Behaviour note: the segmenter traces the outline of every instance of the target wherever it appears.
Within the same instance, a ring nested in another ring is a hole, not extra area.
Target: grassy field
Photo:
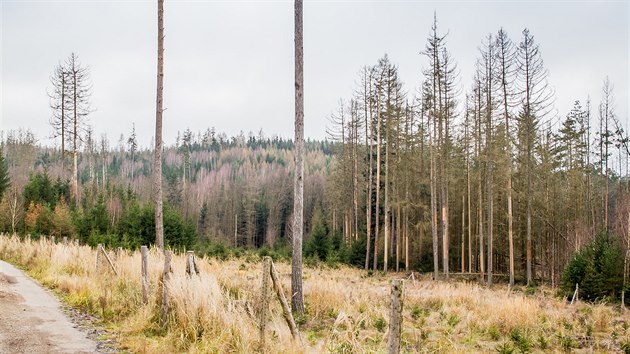
[[[66,303],[99,316],[105,324],[119,335],[118,340],[131,352],[150,353],[221,353],[228,352],[247,353],[261,351],[257,321],[260,309],[261,261],[256,255],[226,261],[198,258],[200,276],[189,278],[185,273],[185,255],[173,256],[173,275],[169,281],[171,311],[166,326],[159,325],[159,277],[163,268],[163,256],[155,250],[149,251],[149,276],[151,280],[148,305],[143,305],[141,295],[141,261],[139,252],[110,252],[119,273],[117,277],[103,265],[97,273],[95,264],[96,251],[86,246],[56,244],[46,240],[32,241],[0,235],[0,258],[22,267],[45,286],[55,290]],[[553,296],[553,291],[543,288],[510,290],[500,284],[491,290],[466,282],[434,282],[428,279],[406,280],[404,294],[403,352],[469,353],[474,352],[630,352],[630,315],[619,308],[603,304],[569,303]],[[292,352],[378,353],[386,351],[388,326],[389,286],[391,279],[406,276],[401,273],[367,275],[364,271],[347,267],[331,268],[322,266],[304,268],[304,289],[307,314],[298,320],[304,345],[301,349],[293,342],[277,301],[271,301],[271,315],[268,321],[265,352],[279,353]],[[290,265],[279,263],[277,267],[286,293],[290,286]]]

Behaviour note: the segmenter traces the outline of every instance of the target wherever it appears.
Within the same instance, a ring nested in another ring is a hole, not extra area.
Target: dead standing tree
[[[68,115],[68,108],[69,86],[68,88],[69,76],[66,67],[61,63],[56,66],[54,71],[50,78],[50,80],[53,86],[53,91],[49,94],[50,102],[50,106],[53,112],[50,122],[53,129],[53,138],[61,137],[61,161],[62,171],[65,172],[65,155],[66,147],[65,145],[67,137],[66,135]]]
[[[164,10],[163,8],[164,0],[158,0],[158,41],[157,80],[156,116],[155,154],[154,163],[155,210],[156,236],[156,245],[160,250],[164,250],[163,232],[164,234],[163,223],[162,179],[162,125],[163,103],[163,80],[164,74],[163,70],[164,36],[163,18]]]
[[[303,85],[303,7],[302,0],[295,0],[294,6],[295,26],[295,150],[294,161],[295,159],[293,230],[292,279],[292,295],[291,302],[293,312],[299,315],[304,315],[304,310],[302,284],[302,247],[303,225],[303,201],[304,183],[303,179],[304,169],[304,108]]]
[[[61,70],[66,74],[61,73],[58,75],[66,75],[66,79],[63,80],[67,87],[63,95],[67,102],[63,103],[63,109],[60,108],[58,125],[61,132],[62,140],[68,139],[69,140],[73,161],[73,167],[71,181],[72,194],[74,197],[75,205],[79,205],[78,182],[78,156],[81,143],[82,144],[87,131],[86,117],[91,111],[89,99],[90,99],[92,87],[89,81],[89,73],[88,68],[81,65],[76,54],[72,53]],[[64,153],[65,147],[65,142],[62,142],[62,154]],[[67,122],[64,122],[62,115],[67,115]]]

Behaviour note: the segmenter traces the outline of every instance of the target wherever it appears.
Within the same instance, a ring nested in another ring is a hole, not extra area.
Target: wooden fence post
[[[196,264],[195,255],[194,256],[194,251],[187,251],[187,256],[186,273],[191,277],[195,274],[199,275],[199,270]]]
[[[142,266],[141,270],[142,276],[142,294],[143,304],[147,305],[148,301],[148,251],[147,246],[141,246],[141,262]]]
[[[272,261],[270,264],[272,282],[278,298],[282,306],[283,311],[283,315],[290,329],[293,339],[298,341],[302,346],[302,341],[292,314],[289,307],[285,296],[278,276]]]
[[[400,353],[402,326],[403,290],[404,284],[401,280],[395,279],[393,281],[392,279],[390,313],[389,333],[388,344],[388,354],[396,354]]]
[[[261,297],[260,324],[259,326],[260,332],[260,348],[264,353],[265,345],[265,335],[266,323],[268,314],[269,302],[269,296],[268,291],[270,279],[271,271],[271,258],[267,256],[263,258],[262,267],[262,274]]]
[[[164,253],[165,257],[164,262],[164,267],[162,279],[162,293],[161,316],[161,322],[163,325],[166,323],[168,312],[168,288],[167,283],[170,278],[170,274],[172,270],[171,263],[171,251],[166,250]]]
[[[96,264],[96,273],[98,274],[100,266],[101,260],[101,254],[102,244],[99,243],[97,246]]]
[[[113,262],[106,251],[105,251],[104,247],[100,246],[100,251],[103,255],[107,261],[115,275],[118,275],[118,273],[115,266]]]
[[[574,301],[578,299],[578,288],[579,286],[577,282],[576,285],[574,293],[570,304],[573,305]]]

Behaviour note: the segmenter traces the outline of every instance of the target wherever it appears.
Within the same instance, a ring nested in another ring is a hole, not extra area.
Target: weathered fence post
[[[574,293],[570,304],[573,305],[574,301],[578,299],[578,288],[579,286],[577,282],[576,285]]]
[[[388,349],[388,354],[396,354],[400,353],[402,326],[403,290],[404,284],[401,280],[395,279],[392,282],[391,293],[390,316],[389,330]]]
[[[164,267],[162,279],[162,293],[161,316],[161,323],[164,324],[166,323],[168,312],[168,288],[167,283],[170,278],[170,274],[172,270],[171,263],[171,251],[166,250],[164,254],[165,256],[164,263]]]
[[[97,275],[99,270],[101,261],[101,254],[102,244],[99,243],[97,246],[96,264],[96,269]]]
[[[298,341],[301,346],[302,342],[297,327],[283,291],[280,281],[272,261],[270,264],[272,283],[282,307],[283,311],[283,315],[290,329],[293,339]]]
[[[196,264],[195,255],[194,256],[194,251],[187,251],[186,273],[191,277],[195,274],[199,275],[199,270]]]
[[[141,262],[142,266],[141,270],[142,276],[142,294],[143,304],[147,305],[148,301],[148,251],[147,246],[141,246]]]
[[[260,348],[264,353],[265,343],[265,335],[266,323],[268,314],[269,302],[269,298],[268,291],[271,272],[271,258],[267,256],[263,258],[262,267],[262,274],[261,297],[260,324],[259,326],[260,332]]]
[[[102,253],[105,258],[110,266],[115,275],[118,275],[118,273],[115,266],[113,262],[104,248],[101,244],[99,244],[99,248],[97,251],[97,259],[98,257],[98,253]]]

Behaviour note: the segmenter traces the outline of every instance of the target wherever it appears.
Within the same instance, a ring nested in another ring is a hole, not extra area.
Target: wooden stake
[[[195,256],[194,255],[194,251],[187,251],[187,259],[186,272],[191,278],[193,274],[199,275],[199,270],[196,264]]]
[[[168,305],[168,288],[167,284],[170,277],[170,273],[172,272],[171,261],[172,256],[171,251],[165,251],[164,267],[162,279],[162,293],[161,316],[161,323],[164,325],[166,322],[169,308]]]
[[[390,314],[389,333],[388,344],[388,354],[396,354],[400,353],[400,350],[402,327],[403,289],[404,283],[398,279],[392,280]]]
[[[576,285],[574,293],[571,301],[571,305],[573,305],[575,300],[579,299],[578,298],[578,283],[576,283]]]
[[[97,247],[96,264],[96,273],[98,274],[100,266],[101,261],[101,257],[100,256],[101,252],[102,244],[98,244]]]
[[[298,341],[301,346],[302,342],[295,322],[286,299],[278,276],[272,261],[270,265],[272,282],[278,298],[282,306],[283,311],[283,315],[290,329],[293,339]]]
[[[101,244],[100,249],[101,253],[102,252],[109,264],[111,268],[116,275],[118,275],[118,273],[111,259],[108,254],[102,246]]]
[[[142,276],[142,294],[143,304],[147,305],[148,301],[148,251],[147,246],[141,246],[141,262],[142,266],[141,270]]]
[[[265,332],[267,319],[268,315],[269,301],[269,296],[268,291],[271,272],[271,258],[267,256],[263,258],[262,269],[261,299],[260,322],[259,321],[260,339],[260,348],[264,353],[265,347]]]

